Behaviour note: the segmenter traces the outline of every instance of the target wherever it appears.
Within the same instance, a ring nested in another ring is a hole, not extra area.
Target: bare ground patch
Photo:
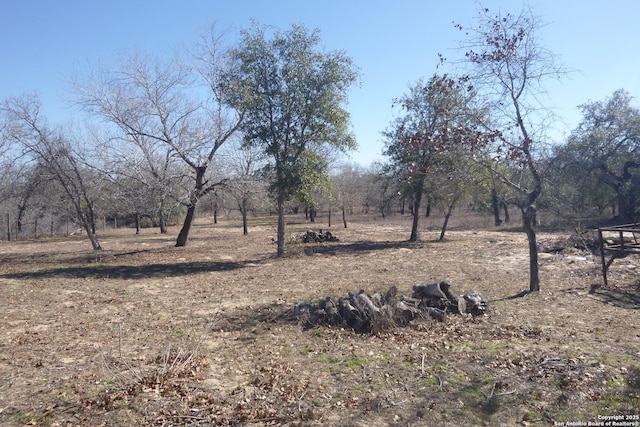
[[[151,425],[499,425],[552,425],[554,421],[595,421],[599,415],[638,415],[640,384],[640,303],[636,265],[640,260],[630,257],[616,261],[610,272],[611,286],[589,293],[593,284],[601,282],[599,257],[573,248],[540,256],[542,292],[520,296],[528,286],[526,236],[512,231],[449,231],[445,242],[431,242],[429,232],[419,244],[407,244],[408,222],[352,222],[348,229],[331,228],[341,241],[318,244],[291,244],[288,258],[274,259],[275,248],[271,241],[276,226],[253,227],[244,237],[238,223],[198,223],[189,246],[175,249],[173,236],[160,236],[147,229],[138,237],[123,229],[102,237],[105,250],[97,255],[79,238],[0,243],[0,425],[96,426]],[[371,336],[328,327],[307,330],[283,319],[283,313],[301,300],[314,300],[359,289],[374,293],[397,285],[400,294],[410,295],[412,285],[446,279],[457,294],[475,288],[489,303],[488,314],[480,318],[449,316],[443,323],[428,320]],[[291,234],[304,232],[309,224],[290,225]],[[562,235],[540,233],[541,242],[557,239]]]

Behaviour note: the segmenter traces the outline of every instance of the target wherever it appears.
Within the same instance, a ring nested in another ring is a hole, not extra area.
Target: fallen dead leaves
[[[295,254],[282,260],[273,258],[269,227],[251,229],[248,237],[233,223],[196,227],[190,247],[174,249],[170,238],[116,233],[105,240],[105,253],[100,262],[76,240],[20,242],[10,247],[2,243],[0,275],[0,423],[4,425],[97,426],[148,425],[157,426],[186,425],[403,425],[544,424],[564,420],[593,419],[597,415],[638,411],[640,387],[640,317],[636,272],[623,266],[611,269],[611,287],[589,294],[590,286],[601,281],[597,256],[577,248],[566,248],[541,259],[542,292],[523,296],[526,285],[526,240],[520,233],[451,230],[443,243],[425,241],[415,245],[404,243],[408,223],[352,223],[349,229],[334,232],[341,240],[291,248]],[[394,285],[407,294],[413,284],[447,279],[457,291],[476,289],[489,300],[487,315],[480,317],[448,316],[444,322],[427,321],[370,335],[327,326],[306,330],[282,317],[295,303],[362,288],[376,292]],[[563,236],[542,234],[540,240],[557,241]]]

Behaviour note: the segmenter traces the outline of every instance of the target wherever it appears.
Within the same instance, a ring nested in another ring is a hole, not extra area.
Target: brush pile
[[[307,230],[306,234],[303,235],[302,238],[303,243],[313,243],[330,242],[339,241],[339,239],[333,235],[330,231],[323,231],[321,228],[318,233],[312,230]]]
[[[375,333],[396,326],[406,326],[420,319],[432,318],[442,322],[448,313],[460,314],[483,315],[486,310],[486,304],[478,292],[470,291],[459,297],[452,293],[448,282],[440,281],[435,283],[414,285],[412,297],[397,296],[397,289],[394,285],[387,291],[383,293],[368,294],[363,290],[351,292],[337,299],[327,297],[316,303],[301,302],[287,312],[287,319],[299,321],[307,329],[323,325],[348,327],[360,333]]]

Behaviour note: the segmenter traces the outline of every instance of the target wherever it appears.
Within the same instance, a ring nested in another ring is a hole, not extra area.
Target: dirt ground
[[[307,245],[292,240],[311,226],[301,221],[288,225],[288,257],[275,259],[275,219],[254,219],[245,237],[238,222],[201,220],[195,225],[188,247],[174,248],[176,227],[166,236],[146,228],[137,237],[129,228],[99,232],[104,251],[94,252],[81,236],[0,243],[0,425],[99,426],[241,425],[246,426],[455,426],[478,425],[566,425],[614,420],[640,424],[640,296],[637,257],[618,259],[611,268],[608,288],[589,289],[602,282],[599,255],[559,244],[571,233],[538,233],[541,249],[555,248],[540,255],[541,292],[521,296],[528,287],[528,258],[525,234],[507,228],[470,230],[458,221],[442,243],[434,241],[440,231],[426,223],[421,243],[408,244],[409,220],[352,222],[347,229],[334,225],[331,230],[341,241]],[[477,289],[488,302],[487,315],[475,318],[451,314],[442,322],[426,319],[374,335],[327,327],[304,329],[300,324],[286,320],[284,314],[301,300],[312,301],[361,289],[374,294],[396,284],[400,295],[411,296],[413,284],[447,280],[456,294]]]

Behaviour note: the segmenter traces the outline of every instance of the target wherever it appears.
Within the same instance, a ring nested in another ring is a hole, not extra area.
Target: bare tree
[[[34,95],[26,95],[19,98],[12,98],[5,101],[2,108],[6,125],[4,129],[4,138],[22,148],[22,155],[29,157],[35,163],[46,169],[51,175],[62,187],[74,207],[75,211],[87,234],[94,250],[102,249],[96,235],[95,197],[91,190],[92,186],[88,181],[88,174],[85,163],[78,149],[81,144],[73,144],[68,136],[58,129],[53,129],[49,127],[44,117],[40,115],[41,106],[38,97]]]
[[[163,155],[180,159],[188,172],[192,183],[184,202],[187,210],[185,220],[176,242],[176,246],[186,246],[198,201],[223,183],[209,168],[214,164],[214,157],[222,145],[234,134],[242,120],[242,115],[225,107],[223,93],[227,89],[221,78],[221,71],[225,69],[219,39],[212,33],[202,39],[196,64],[189,65],[179,60],[173,60],[166,63],[138,56],[129,57],[117,70],[104,70],[91,79],[88,84],[76,83],[79,102],[85,109],[113,125],[119,130],[123,142],[134,143],[145,156],[145,148],[159,144],[165,146]],[[199,78],[204,78],[208,90],[205,96],[198,96],[198,92]]]
[[[337,168],[331,176],[332,188],[332,195],[337,207],[341,210],[343,227],[348,228],[347,219],[347,213],[351,213],[356,205],[363,205],[366,197],[364,190],[365,185],[364,180],[364,171],[356,165],[352,164],[346,164]]]
[[[380,214],[383,219],[388,215],[392,213],[392,206],[398,200],[402,190],[402,185],[395,175],[395,171],[389,169],[387,165],[381,163],[375,162],[364,172],[363,181],[363,185],[364,199],[362,205],[362,212],[366,214],[370,214],[372,209],[376,214]]]
[[[478,12],[476,24],[469,27],[456,26],[466,34],[461,46],[465,52],[465,62],[471,65],[470,74],[471,80],[478,90],[486,96],[491,108],[493,123],[486,125],[495,131],[500,144],[494,148],[497,159],[516,165],[516,168],[497,168],[494,162],[485,162],[504,182],[526,199],[522,208],[524,229],[528,239],[530,262],[530,291],[539,291],[538,255],[536,240],[536,203],[543,190],[542,168],[536,155],[546,143],[547,120],[552,111],[541,102],[544,92],[544,83],[549,79],[558,79],[567,73],[556,64],[554,55],[540,45],[539,32],[543,24],[530,8],[524,8],[517,16],[510,13],[494,13],[482,7]],[[515,175],[503,171],[516,171]]]
[[[103,142],[98,149],[97,157],[102,159],[101,165],[96,165],[100,172],[111,182],[120,202],[113,205],[113,208],[120,211],[111,213],[117,216],[128,213],[138,216],[148,216],[164,235],[167,231],[167,218],[173,207],[182,195],[181,189],[187,186],[184,168],[172,147],[144,135],[135,134],[127,136],[126,143],[121,136],[115,138],[111,137],[102,138]]]
[[[262,171],[266,164],[266,157],[262,151],[257,147],[245,144],[237,140],[237,144],[231,145],[227,158],[229,170],[229,175],[228,182],[224,189],[228,193],[235,203],[242,216],[243,232],[244,236],[248,234],[248,213],[252,210],[259,207],[268,195],[267,187],[264,179],[262,175]]]

